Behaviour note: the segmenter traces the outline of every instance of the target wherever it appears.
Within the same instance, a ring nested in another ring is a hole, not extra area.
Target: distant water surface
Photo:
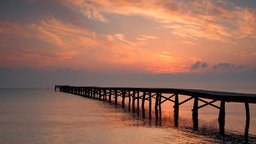
[[[140,120],[124,110],[100,101],[54,91],[53,89],[0,89],[0,143],[17,144],[15,143],[24,144],[33,143],[37,144],[58,143],[65,144],[69,143],[108,144],[115,144],[126,143],[124,144],[135,143],[152,143],[150,144],[159,143],[221,143],[224,141],[217,137],[219,136],[201,134],[183,129],[186,125],[186,123],[191,123],[191,110],[188,105],[181,108],[181,128],[175,128],[167,126],[149,126],[144,120]],[[239,118],[244,116],[244,110],[237,110],[235,105],[228,105],[227,120],[226,125],[231,131],[235,130],[239,133],[243,134],[244,121]],[[202,125],[208,127],[214,126],[216,121],[217,115],[214,113],[207,113],[207,109],[201,112],[205,117],[201,118],[199,113],[199,119],[202,119]],[[255,108],[254,104],[251,108],[251,121],[250,134],[256,134],[255,119]],[[164,109],[167,116],[172,114],[173,109],[168,110]],[[255,141],[254,136],[248,141],[254,143]],[[232,143],[232,139],[227,141]],[[243,116],[240,116],[242,112]]]

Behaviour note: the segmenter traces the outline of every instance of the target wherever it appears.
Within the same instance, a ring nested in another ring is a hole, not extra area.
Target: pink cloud
[[[118,34],[110,35],[96,34],[96,33],[76,26],[72,24],[67,23],[63,23],[63,22],[54,18],[49,18],[51,19],[41,20],[36,23],[30,24],[21,24],[10,22],[0,22],[1,26],[0,34],[8,34],[13,36],[17,36],[23,38],[25,37],[42,41],[54,46],[57,49],[48,51],[45,53],[52,53],[53,56],[50,62],[44,58],[37,59],[37,57],[43,56],[45,52],[42,48],[41,53],[30,53],[27,51],[21,51],[17,54],[10,53],[11,48],[7,50],[7,55],[3,58],[6,62],[9,61],[31,61],[38,64],[34,65],[50,65],[56,63],[62,63],[69,64],[74,67],[81,67],[81,64],[92,68],[93,64],[92,61],[104,64],[105,63],[114,64],[112,63],[129,64],[135,64],[137,61],[138,54],[134,43],[126,39],[125,34]],[[37,47],[41,47],[36,45],[26,45],[38,52]],[[19,58],[15,58],[15,55],[19,55]],[[99,64],[98,67],[102,67]]]
[[[86,15],[103,22],[110,21],[103,15],[108,14],[116,14],[128,16],[137,15],[151,19],[161,23],[163,27],[167,27],[171,28],[170,32],[175,35],[179,36],[183,38],[195,39],[199,39],[203,38],[213,40],[222,41],[226,41],[230,38],[237,38],[246,36],[254,38],[256,37],[255,24],[255,12],[252,10],[240,7],[235,6],[231,3],[223,1],[190,1],[185,3],[180,1],[168,0],[156,1],[158,0],[151,0],[147,1],[141,0],[135,2],[129,1],[116,1],[114,2],[109,0],[93,1],[86,1],[79,0],[75,1],[69,1],[61,2],[65,4],[68,3],[74,6],[81,9],[85,14],[89,9],[90,13]]]

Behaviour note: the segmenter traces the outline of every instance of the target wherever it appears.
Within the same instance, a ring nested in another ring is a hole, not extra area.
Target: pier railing
[[[219,125],[219,131],[221,135],[224,135],[225,129],[225,102],[237,102],[245,104],[246,117],[245,132],[245,137],[248,137],[248,134],[250,122],[250,112],[249,103],[256,103],[256,94],[251,94],[228,92],[214,91],[191,89],[185,89],[163,88],[144,88],[122,87],[85,87],[75,86],[59,85],[55,85],[55,91],[57,91],[74,94],[95,99],[107,101],[111,104],[113,100],[116,106],[118,102],[118,97],[121,97],[121,104],[122,108],[125,108],[125,100],[128,99],[128,110],[134,112],[136,107],[138,111],[141,107],[142,116],[145,117],[145,101],[148,101],[148,116],[150,120],[152,117],[152,110],[154,105],[154,113],[156,121],[161,120],[161,113],[162,115],[161,105],[165,102],[172,102],[174,105],[174,126],[178,128],[179,114],[179,106],[191,100],[194,100],[193,104],[192,115],[194,130],[197,131],[198,129],[198,110],[208,105],[219,109],[219,115],[218,119]],[[188,96],[185,100],[179,101],[179,95],[183,95]],[[199,101],[204,104],[199,105]],[[219,105],[215,103],[219,103]]]

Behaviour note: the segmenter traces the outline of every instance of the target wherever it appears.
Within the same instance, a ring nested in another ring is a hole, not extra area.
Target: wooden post
[[[111,98],[112,90],[111,89],[107,91],[109,92],[108,95],[108,103],[112,104],[111,103]]]
[[[192,112],[193,110],[193,114],[191,115],[193,115],[193,119],[194,131],[198,131],[198,98],[196,95],[194,98],[194,104]]]
[[[126,91],[124,90],[122,90],[122,108],[125,108],[125,95]]]
[[[132,98],[132,112],[135,113],[135,93],[136,95],[135,91],[133,91]]]
[[[245,102],[246,117],[245,134],[244,134],[246,142],[248,142],[248,135],[249,131],[250,119],[250,114],[249,103],[247,102]]]
[[[144,104],[145,106],[145,99],[146,93],[147,92],[143,91],[142,102],[141,106],[142,110],[142,117],[145,118],[145,109]]]
[[[138,115],[140,110],[139,109],[139,101],[140,97],[139,93],[141,92],[137,91],[137,111]]]
[[[223,136],[225,132],[225,101],[222,100],[220,104],[220,108],[218,121],[219,123],[219,129],[220,135],[222,135]]]
[[[99,91],[99,98],[98,98],[100,102],[101,100],[101,95],[102,97],[101,89],[97,90]]]
[[[117,89],[113,90],[115,91],[115,105],[117,105],[118,96],[117,91]]]
[[[175,93],[175,98],[174,111],[174,123],[175,127],[178,127],[179,111],[179,100],[178,93]]]
[[[128,110],[130,113],[131,101],[131,91],[129,89],[128,94],[128,101],[129,99],[128,103],[129,107],[128,105]]]
[[[152,100],[151,96],[152,96],[151,92],[149,92],[149,119],[153,118],[152,117],[152,111],[151,113],[152,107]]]
[[[106,101],[106,97],[107,97],[106,93],[106,89],[104,89],[103,92],[104,93],[103,96],[103,100]]]
[[[159,94],[160,93],[156,92],[155,106],[155,113],[156,125],[158,122],[158,104],[159,98]]]
[[[162,95],[163,94],[159,93],[159,100],[158,104],[159,108],[159,117],[160,121],[159,125],[161,125],[162,121],[162,113],[161,106],[162,102],[161,101]]]
[[[81,88],[81,95],[84,96],[84,88]]]
[[[90,88],[92,98],[95,99],[96,95],[95,90],[93,87],[91,90]]]

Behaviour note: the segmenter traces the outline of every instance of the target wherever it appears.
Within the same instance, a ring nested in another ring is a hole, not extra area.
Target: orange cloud
[[[155,36],[145,35],[141,35],[140,37],[136,38],[136,39],[140,41],[153,40],[157,39],[159,38]]]
[[[170,32],[175,35],[179,36],[183,38],[195,39],[199,39],[203,38],[212,40],[223,41],[227,41],[228,38],[237,38],[246,36],[254,38],[256,37],[255,24],[255,11],[248,9],[232,5],[233,4],[228,2],[222,1],[189,1],[185,3],[180,1],[168,0],[164,0],[160,1],[156,0],[140,0],[135,2],[131,1],[116,1],[114,2],[109,0],[93,1],[84,1],[80,0],[74,1],[67,1],[67,0],[61,3],[67,4],[68,3],[79,9],[82,9],[83,13],[88,13],[87,11],[91,11],[87,15],[87,17],[93,17],[93,18],[103,22],[109,21],[103,14],[119,14],[128,16],[137,15],[151,19],[152,19],[162,24],[164,28],[168,27],[171,28]],[[144,38],[139,38],[140,41]]]
[[[236,12],[235,14],[237,15],[235,21],[238,27],[237,34],[241,37],[251,37],[256,38],[256,26],[255,28],[256,20],[256,11],[253,12],[248,9],[241,9],[241,10]]]
[[[100,61],[104,66],[104,63],[113,64],[134,64],[138,62],[139,55],[135,47],[134,43],[126,39],[125,34],[104,35],[93,32],[76,26],[71,24],[65,23],[61,21],[54,18],[49,18],[51,19],[41,20],[36,23],[32,24],[21,24],[9,22],[0,22],[1,26],[0,34],[6,34],[15,35],[21,37],[26,37],[40,40],[52,45],[56,47],[56,50],[49,51],[56,57],[52,59],[52,64],[57,62],[60,63],[66,62],[65,63],[75,67],[81,67],[81,65],[84,65],[88,67],[92,66],[94,61],[99,63]],[[16,59],[16,61],[23,59],[23,61],[29,60],[33,61],[32,57],[37,61],[44,61],[44,58],[40,59],[36,59],[36,57],[44,53],[34,53],[33,55],[24,51],[19,54],[21,59]],[[32,49],[36,49],[37,45],[36,45],[29,47]],[[11,57],[15,56],[9,52],[10,56]],[[48,62],[43,65],[48,64],[49,60]],[[79,61],[83,61],[82,64]],[[99,64],[98,67],[102,67]]]
[[[26,50],[14,56],[21,55],[20,59],[33,61],[32,58],[40,57],[40,65],[53,65],[58,63],[66,66],[75,67],[98,68],[109,65],[115,65],[117,69],[124,65],[128,65],[137,66],[146,71],[163,73],[180,72],[185,72],[189,70],[191,62],[190,56],[205,60],[209,53],[215,52],[209,60],[212,63],[221,50],[217,51],[212,50],[220,44],[218,42],[215,46],[215,41],[227,44],[225,51],[225,61],[237,61],[232,57],[227,55],[231,53],[235,53],[239,50],[232,51],[232,47],[230,47],[230,42],[237,42],[237,39],[249,37],[256,38],[255,13],[253,10],[233,6],[232,4],[221,1],[188,1],[185,5],[183,1],[165,0],[140,0],[135,2],[129,1],[118,1],[102,0],[98,1],[76,0],[58,0],[58,2],[75,11],[80,12],[80,16],[83,15],[90,20],[97,21],[97,26],[101,24],[105,26],[109,29],[103,33],[96,32],[84,25],[80,26],[71,22],[66,23],[53,17],[39,20],[31,24],[24,24],[4,21],[0,21],[0,33],[4,35],[13,35],[19,37],[31,39],[32,41],[27,48],[33,52],[26,55]],[[124,20],[126,18],[133,25],[126,29],[119,28],[113,29],[113,20]],[[143,17],[143,22],[153,22],[153,23],[146,26],[156,26],[142,31],[144,24],[136,25],[133,21],[134,16],[139,17]],[[0,56],[1,61],[5,58],[10,60],[11,56],[7,54],[4,56]],[[205,40],[214,40],[211,44],[205,46]],[[50,53],[52,57],[46,58],[43,54]],[[112,15],[121,15],[123,16],[119,19]],[[234,49],[244,46],[242,43]],[[34,44],[38,41],[44,44]],[[39,48],[48,50],[42,50],[38,53]],[[253,50],[247,50],[248,52]]]

